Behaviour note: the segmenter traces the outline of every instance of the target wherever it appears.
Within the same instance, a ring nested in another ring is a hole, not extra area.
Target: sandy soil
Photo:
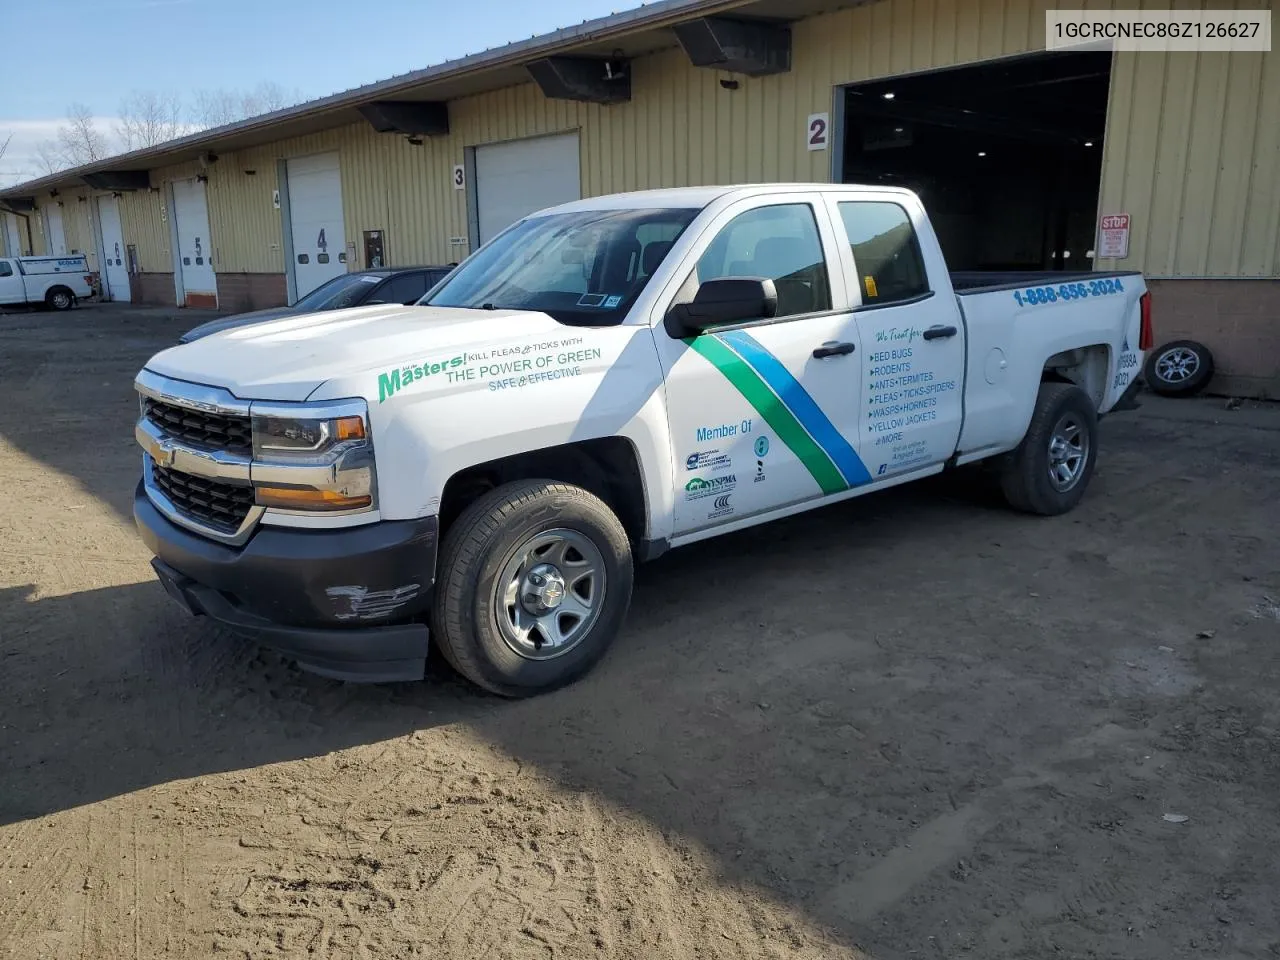
[[[1280,957],[1280,740],[1280,410],[1211,400],[1159,402],[1105,423],[1101,465],[1083,507],[1064,519],[1014,516],[965,479],[925,483],[676,552],[642,570],[627,631],[596,674],[561,694],[514,704],[480,695],[438,667],[426,683],[369,689],[319,680],[176,609],[153,580],[127,511],[138,468],[130,378],[146,357],[184,328],[159,313],[104,308],[0,317],[0,751],[0,958],[308,957],[559,958],[1257,957]]]

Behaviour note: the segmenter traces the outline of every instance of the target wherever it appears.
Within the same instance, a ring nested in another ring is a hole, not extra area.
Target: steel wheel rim
[[[58,309],[64,309],[70,305],[70,297],[63,293],[56,293],[53,298],[54,306]]]
[[[607,583],[603,554],[585,534],[565,527],[534,534],[508,554],[495,585],[495,613],[500,634],[509,648],[524,659],[544,661],[564,656],[580,644],[598,621],[604,605]]]
[[[1177,347],[1164,352],[1158,357],[1155,367],[1157,375],[1164,381],[1174,383],[1182,382],[1193,376],[1198,370],[1200,366],[1200,357],[1196,352],[1184,347]]]
[[[1090,440],[1088,431],[1082,421],[1074,413],[1067,413],[1060,418],[1051,433],[1048,445],[1048,472],[1051,483],[1058,492],[1066,492],[1072,489],[1079,481],[1087,464],[1090,451]]]

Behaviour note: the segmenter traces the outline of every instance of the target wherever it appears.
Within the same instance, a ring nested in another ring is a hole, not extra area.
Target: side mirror
[[[776,315],[778,300],[774,281],[763,278],[720,278],[701,283],[692,302],[673,305],[668,316],[687,334],[698,334],[715,327],[754,320],[771,318]]]

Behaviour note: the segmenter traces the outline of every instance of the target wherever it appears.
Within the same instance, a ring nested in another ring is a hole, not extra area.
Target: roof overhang
[[[147,170],[191,161],[208,152],[232,152],[365,121],[361,108],[378,102],[447,101],[531,82],[528,64],[551,57],[564,56],[602,60],[626,60],[679,46],[673,29],[679,23],[732,12],[734,17],[787,22],[861,3],[867,0],[661,0],[637,8],[489,50],[287,108],[64,171],[0,191],[1,198],[13,191],[26,194],[55,187],[75,187],[96,173]]]
[[[123,170],[105,170],[97,172],[84,173],[81,177],[87,185],[96,190],[109,191],[126,191],[145,190],[151,187],[148,169],[125,169]]]

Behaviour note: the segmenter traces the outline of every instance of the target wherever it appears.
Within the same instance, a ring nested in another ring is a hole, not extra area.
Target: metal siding
[[[1130,213],[1133,221],[1128,259],[1098,261],[1100,269],[1140,269],[1153,277],[1280,277],[1280,131],[1280,53],[1116,53],[1106,133],[1100,213]],[[1179,9],[1268,9],[1269,3],[1249,0],[1231,4],[1180,1],[1172,5]]]
[[[831,110],[834,85],[1042,50],[1044,13],[1053,0],[882,0],[793,23],[793,70],[759,79],[737,75],[738,91],[721,87],[722,72],[691,67],[681,50],[671,49],[633,60],[632,101],[612,106],[549,100],[531,83],[450,102],[450,135],[427,138],[421,147],[357,124],[222,156],[207,172],[211,228],[219,272],[283,272],[281,218],[270,199],[278,185],[275,160],[334,150],[340,155],[346,235],[363,259],[363,231],[384,229],[389,263],[451,262],[468,252],[449,238],[468,236],[467,192],[453,189],[450,176],[471,146],[531,136],[579,130],[583,196],[654,187],[765,180],[828,180],[831,152],[806,150],[804,125],[808,114]],[[1140,267],[1158,276],[1227,275],[1273,276],[1280,272],[1280,123],[1280,71],[1275,54],[1121,54],[1115,57],[1104,156],[1101,210],[1134,215],[1130,258],[1098,266]],[[137,243],[143,270],[172,270],[168,236],[156,214],[158,195],[127,195],[120,208],[128,243]],[[193,174],[193,164],[153,172],[153,183]],[[1111,9],[1114,0],[1085,0],[1089,9]]]
[[[1280,58],[1274,51],[1263,57],[1260,81],[1261,88],[1256,117],[1257,128],[1252,156],[1251,173],[1247,195],[1247,214],[1241,236],[1240,273],[1244,276],[1280,276],[1280,124],[1275,121],[1280,115]]]

